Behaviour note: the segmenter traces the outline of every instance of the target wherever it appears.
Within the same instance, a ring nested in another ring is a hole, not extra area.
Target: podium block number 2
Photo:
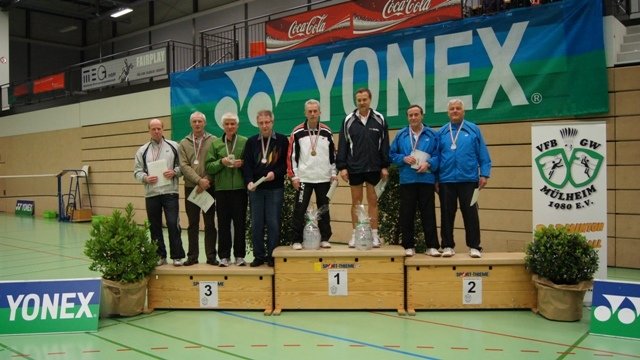
[[[462,297],[462,304],[467,305],[482,304],[482,278],[463,278]]]
[[[336,269],[328,270],[328,296],[348,296],[348,273],[346,269],[342,269],[336,270]]]

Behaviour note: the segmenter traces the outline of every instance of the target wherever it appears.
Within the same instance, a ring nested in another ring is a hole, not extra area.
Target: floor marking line
[[[0,343],[0,347],[1,347],[5,350],[11,351],[14,355],[11,356],[13,357],[28,358],[33,360],[34,359],[30,357],[30,354],[25,354],[3,343]]]
[[[377,349],[401,354],[423,359],[436,360],[437,358],[430,357],[423,355],[396,349],[386,348],[382,346],[353,339],[333,335],[313,330],[306,329],[298,327],[255,318],[227,311],[219,311],[220,314],[239,318],[272,326],[279,327],[324,337],[340,341],[358,344],[371,347]]]
[[[169,334],[161,332],[157,330],[134,324],[133,321],[121,321],[116,319],[115,321],[119,322],[126,325],[154,333],[158,335],[164,336],[187,343],[192,344],[196,344],[201,346],[204,348],[218,352],[223,353],[227,355],[242,359],[248,360],[252,360],[252,359],[241,355],[222,350],[218,349],[219,348],[209,346],[204,344],[196,343],[189,339],[185,339]]]
[[[566,355],[574,355],[575,353],[573,352],[579,344],[583,342],[589,334],[589,332],[585,332],[582,336],[577,339],[571,346],[563,352],[558,352],[561,356],[556,359],[559,360],[566,358]]]
[[[164,359],[152,353],[147,352],[142,350],[127,346],[126,345],[111,339],[106,338],[106,337],[98,335],[95,333],[91,333],[87,332],[86,334],[97,338],[115,345],[122,347],[122,349],[118,349],[115,351],[134,351],[137,353],[142,354],[156,359],[160,359]]]
[[[461,326],[426,320],[391,314],[387,314],[379,312],[371,311],[370,313],[406,321],[411,321],[449,327],[458,329],[505,337],[522,340],[566,347],[571,346],[568,344],[559,343],[551,341],[529,338],[521,336],[511,335],[492,331],[470,328]],[[629,354],[587,347],[576,346],[575,349],[586,350],[596,352],[605,353],[627,357],[640,359],[640,355]]]

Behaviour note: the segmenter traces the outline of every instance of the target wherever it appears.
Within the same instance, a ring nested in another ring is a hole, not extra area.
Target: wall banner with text
[[[573,232],[582,233],[598,252],[599,258],[599,269],[594,277],[607,279],[607,193],[606,150],[606,123],[601,121],[585,121],[581,122],[553,123],[549,124],[540,123],[532,125],[532,193],[533,223],[534,229],[540,226],[564,226]]]
[[[256,134],[255,115],[260,108],[274,110],[276,132],[289,133],[294,126],[304,120],[303,105],[308,98],[315,98],[321,102],[321,120],[338,132],[345,115],[355,109],[354,90],[367,86],[373,94],[372,106],[386,116],[391,129],[406,126],[406,108],[411,104],[421,105],[425,110],[425,121],[431,125],[440,125],[448,121],[446,110],[448,99],[458,98],[464,101],[468,119],[476,123],[503,122],[606,113],[609,106],[601,2],[594,0],[567,0],[534,7],[516,9],[490,16],[463,19],[337,42],[328,46],[320,45],[171,74],[171,97],[172,131],[174,139],[180,139],[190,132],[189,114],[195,110],[202,111],[208,118],[207,131],[221,135],[221,114],[234,111],[240,118],[240,134]]]

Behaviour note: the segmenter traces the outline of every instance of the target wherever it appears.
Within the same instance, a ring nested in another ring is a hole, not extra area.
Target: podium
[[[275,249],[273,253],[275,265],[275,304],[274,315],[278,315],[284,309],[376,309],[395,309],[401,314],[405,314],[404,301],[404,248],[391,245],[364,251],[353,249],[335,244],[329,249],[307,250],[294,250],[286,245]]]
[[[466,253],[447,258],[435,257],[419,254],[405,260],[407,271],[407,310],[410,315],[414,315],[416,309],[500,309],[535,308],[537,303],[536,291],[531,278],[531,274],[524,268],[524,253],[499,253],[483,253],[483,258],[471,258]]]
[[[241,267],[233,265],[229,267],[220,267],[207,264],[197,264],[187,267],[183,266],[177,267],[168,264],[157,267],[150,277],[148,288],[148,307],[152,309],[159,308],[182,309],[262,309],[266,315],[270,315],[273,309],[273,269],[266,266],[252,268],[248,266]]]

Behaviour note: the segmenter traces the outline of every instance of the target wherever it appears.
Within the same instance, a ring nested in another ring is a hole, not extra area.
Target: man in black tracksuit
[[[351,213],[354,230],[357,222],[356,206],[362,203],[363,195],[363,183],[367,183],[366,189],[369,208],[368,209],[372,231],[374,247],[379,247],[381,243],[378,233],[378,213],[377,198],[374,187],[381,179],[385,180],[389,177],[387,169],[390,164],[389,157],[389,144],[388,127],[383,115],[371,108],[371,93],[369,89],[361,88],[356,91],[355,96],[357,109],[345,117],[339,136],[339,145],[336,160],[336,165],[341,177],[350,184],[352,203]],[[349,247],[355,247],[355,239],[353,233],[349,243]]]

